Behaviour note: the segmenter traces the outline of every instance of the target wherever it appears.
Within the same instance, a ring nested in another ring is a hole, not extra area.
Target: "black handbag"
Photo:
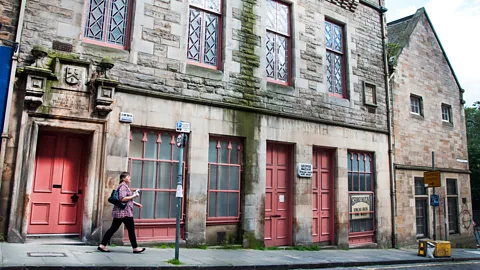
[[[122,202],[119,198],[119,196],[118,189],[116,189],[112,191],[111,195],[108,199],[108,203],[109,202],[114,205],[122,209],[124,209],[125,208],[127,204],[126,202]]]

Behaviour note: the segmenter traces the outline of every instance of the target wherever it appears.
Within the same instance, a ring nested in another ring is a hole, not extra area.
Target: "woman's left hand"
[[[136,203],[136,206],[140,208],[142,208],[142,204],[138,203]]]

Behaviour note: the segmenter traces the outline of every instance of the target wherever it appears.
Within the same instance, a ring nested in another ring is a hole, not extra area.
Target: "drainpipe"
[[[20,0],[20,11],[18,19],[17,29],[16,34],[14,52],[12,57],[12,61],[9,82],[9,86],[7,96],[7,101],[5,110],[5,114],[3,130],[1,136],[2,140],[1,144],[0,157],[0,194],[2,189],[3,176],[3,172],[6,152],[7,145],[9,137],[8,136],[8,129],[10,117],[10,113],[12,104],[12,95],[14,87],[16,71],[18,62],[19,54],[19,45],[21,38],[23,29],[23,25],[25,14],[26,4],[27,0]]]

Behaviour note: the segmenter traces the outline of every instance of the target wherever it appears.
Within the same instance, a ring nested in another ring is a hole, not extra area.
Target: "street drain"
[[[29,257],[66,257],[68,256],[64,253],[60,252],[29,252],[27,253]]]

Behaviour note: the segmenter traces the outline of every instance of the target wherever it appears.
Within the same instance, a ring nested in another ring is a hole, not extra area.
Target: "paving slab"
[[[173,265],[166,262],[174,257],[174,249],[165,249],[149,248],[142,254],[133,254],[131,247],[109,247],[112,252],[106,253],[96,251],[96,246],[74,245],[11,244],[2,242],[0,246],[0,268],[7,269],[110,269],[114,270],[133,269],[152,270],[162,269],[166,270],[175,269],[187,270],[192,269],[218,270],[223,269],[246,270],[255,270],[266,269],[271,270],[302,269],[382,265],[451,261],[480,260],[480,251],[475,249],[453,249],[451,258],[429,258],[417,256],[417,249],[361,249],[339,250],[303,251],[289,250],[260,250],[240,249],[236,250],[216,249],[180,249],[180,266]],[[33,255],[41,257],[31,257]]]

